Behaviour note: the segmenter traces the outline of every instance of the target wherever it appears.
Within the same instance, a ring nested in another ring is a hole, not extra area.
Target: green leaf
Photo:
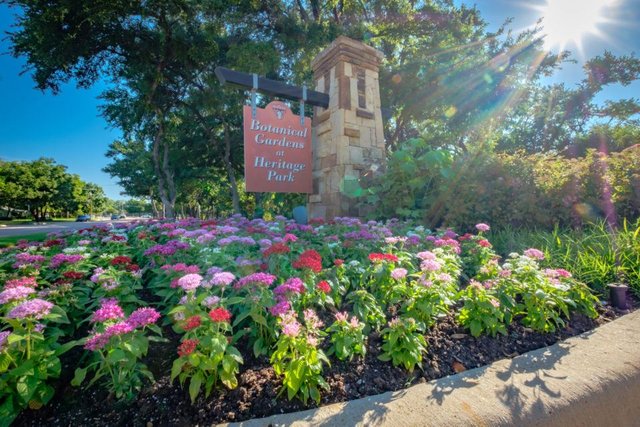
[[[202,373],[198,372],[191,378],[189,388],[189,393],[191,400],[192,403],[194,403],[200,391],[203,380]]]
[[[85,379],[86,378],[87,370],[86,368],[78,368],[75,370],[75,374],[73,380],[71,381],[71,385],[74,386],[80,386]]]

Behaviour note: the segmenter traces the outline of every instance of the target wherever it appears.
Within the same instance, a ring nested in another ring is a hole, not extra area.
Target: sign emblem
[[[312,160],[311,137],[311,122],[310,118],[305,117],[303,126],[299,116],[293,114],[287,105],[280,101],[272,101],[265,109],[257,108],[254,118],[250,106],[245,105],[243,109],[244,129],[244,149],[246,192],[312,193]]]

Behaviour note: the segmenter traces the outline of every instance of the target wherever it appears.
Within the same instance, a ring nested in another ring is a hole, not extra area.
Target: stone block
[[[344,131],[344,135],[354,138],[359,138],[360,136],[360,130],[356,128],[346,127],[345,127]]]
[[[350,147],[349,150],[350,156],[350,160],[351,164],[364,164],[363,149],[359,147]]]

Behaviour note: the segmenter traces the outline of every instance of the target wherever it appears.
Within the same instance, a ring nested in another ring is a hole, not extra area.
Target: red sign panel
[[[311,120],[305,117],[303,126],[299,116],[293,114],[287,105],[279,101],[272,101],[265,109],[257,108],[255,119],[252,115],[251,107],[245,105],[243,110],[244,126],[244,151],[246,192],[312,193],[312,159],[311,136]]]

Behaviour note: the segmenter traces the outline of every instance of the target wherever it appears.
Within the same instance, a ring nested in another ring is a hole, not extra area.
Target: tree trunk
[[[224,133],[225,153],[224,157],[225,165],[228,176],[229,181],[229,185],[231,193],[233,210],[235,214],[240,214],[240,203],[239,196],[237,188],[237,183],[231,162],[231,144],[228,124],[224,121]]]
[[[156,111],[159,120],[158,127],[153,143],[152,150],[152,155],[155,173],[156,172],[159,195],[163,205],[164,217],[173,219],[175,216],[175,203],[176,195],[175,184],[173,180],[173,174],[170,172],[168,154],[169,150],[168,143],[164,138],[164,116],[160,110]],[[163,148],[162,159],[160,157],[160,149]]]

